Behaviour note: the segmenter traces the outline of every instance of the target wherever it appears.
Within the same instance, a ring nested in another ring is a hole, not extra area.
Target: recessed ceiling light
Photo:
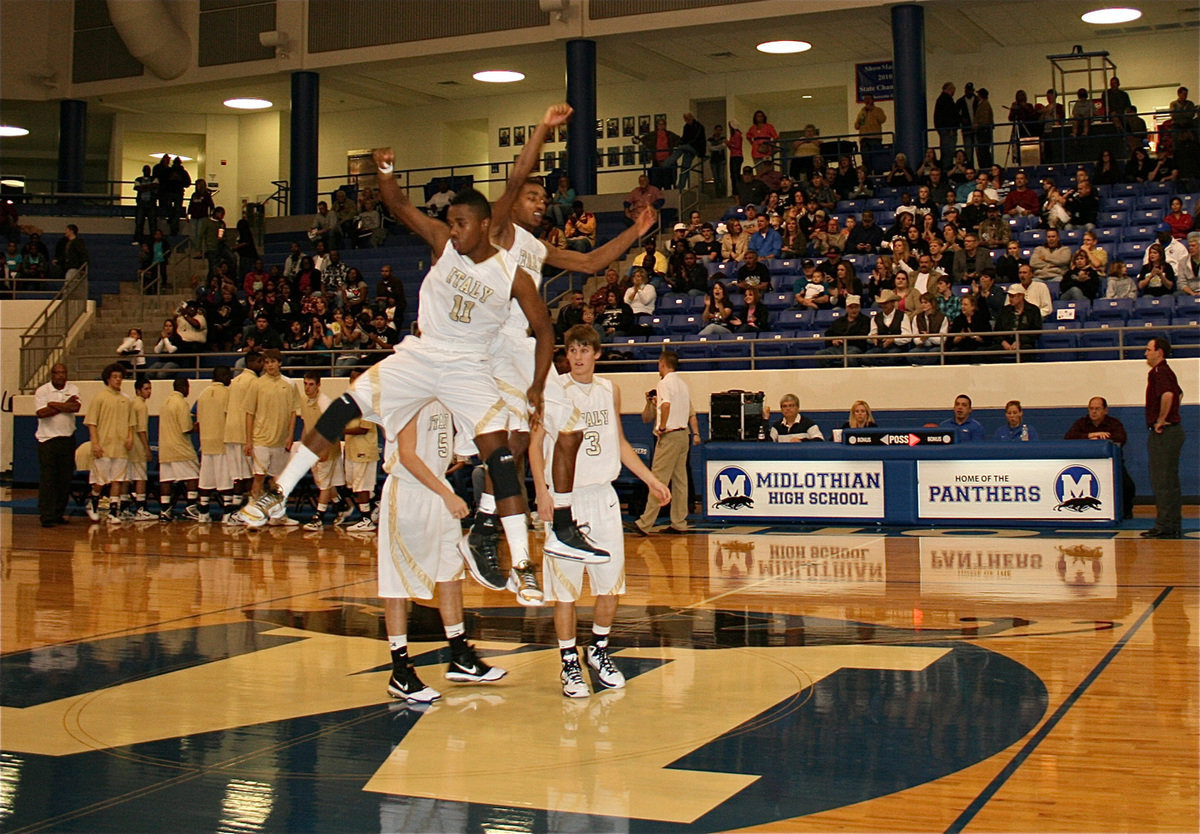
[[[813,48],[809,42],[794,40],[777,40],[760,43],[756,47],[758,51],[770,54],[790,54],[803,52]]]
[[[524,80],[525,76],[522,72],[507,70],[488,70],[474,73],[473,78],[478,81],[490,83],[510,83]]]
[[[1082,15],[1081,19],[1086,23],[1099,25],[1124,23],[1136,20],[1142,16],[1142,12],[1136,8],[1115,7],[1092,10]]]
[[[802,95],[802,99],[811,99],[814,97],[811,95]]]
[[[259,98],[233,98],[224,101],[224,105],[233,109],[250,110],[257,110],[269,108],[274,104],[267,100]]]
[[[171,157],[176,156],[182,161],[186,162],[189,161],[193,161],[193,158],[189,157],[185,155],[178,155],[159,153],[153,153],[148,156],[157,159],[161,159],[165,156]]]
[[[6,178],[4,179],[0,179],[0,185],[10,187],[22,188],[26,185],[24,181],[15,179]]]
[[[29,130],[21,127],[9,125],[0,125],[0,137],[17,137],[24,136],[29,134]]]

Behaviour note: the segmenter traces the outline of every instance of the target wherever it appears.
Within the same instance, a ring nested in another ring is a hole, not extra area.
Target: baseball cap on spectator
[[[680,222],[673,225],[673,231],[686,230],[687,228],[686,224]]]
[[[897,215],[904,213],[907,213],[915,215],[916,211],[914,206],[910,205],[899,205],[895,210],[894,214]]]
[[[857,295],[846,295],[846,306],[857,306],[861,307],[861,297]]]
[[[1007,295],[1025,295],[1025,289],[1023,285],[1019,283],[1014,283],[1009,286],[1007,290]]]
[[[826,254],[841,254],[842,251],[840,247],[835,245],[833,246],[829,246],[826,250]]]
[[[1173,231],[1171,226],[1165,222],[1160,222],[1156,228],[1156,232],[1171,232]]]
[[[957,215],[959,211],[958,207],[954,204],[948,204],[943,207],[941,214],[942,214],[943,218],[952,213]]]
[[[809,258],[807,258],[802,261],[801,268],[811,268],[816,266],[813,260]]]

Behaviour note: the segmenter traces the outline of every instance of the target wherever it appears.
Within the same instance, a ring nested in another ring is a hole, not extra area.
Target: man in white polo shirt
[[[81,408],[79,389],[67,380],[67,367],[59,362],[52,367],[50,380],[35,391],[36,416],[38,420],[35,436],[38,444],[39,472],[38,508],[42,526],[49,527],[66,522],[65,513],[69,498],[71,481],[73,477],[76,423],[76,414]]]
[[[664,483],[669,483],[671,489],[670,520],[669,532],[686,532],[688,508],[687,456],[688,450],[688,422],[690,410],[690,391],[677,372],[679,358],[673,351],[663,350],[658,362],[660,380],[657,390],[657,411],[654,432],[657,439],[652,468],[653,475]],[[645,511],[635,523],[634,530],[641,535],[647,535],[657,518],[661,502],[652,494],[648,498]]]

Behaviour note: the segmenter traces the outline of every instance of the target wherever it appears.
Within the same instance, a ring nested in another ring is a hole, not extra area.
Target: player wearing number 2
[[[392,150],[375,151],[380,195],[395,217],[429,243],[435,259],[419,290],[419,336],[407,337],[394,352],[369,369],[323,413],[313,430],[307,432],[274,487],[241,511],[245,522],[259,527],[270,518],[282,516],[287,496],[316,460],[332,447],[349,421],[360,416],[383,427],[387,434],[395,436],[422,407],[436,399],[445,405],[459,425],[472,434],[494,486],[498,512],[515,566],[528,562],[529,545],[521,486],[506,440],[504,404],[489,368],[489,348],[509,313],[510,300],[516,299],[530,324],[535,340],[535,367],[526,397],[537,419],[541,416],[543,388],[553,349],[553,332],[547,311],[530,276],[489,240],[491,206],[479,192],[468,189],[455,196],[448,211],[449,226],[415,208],[394,179]],[[541,604],[541,590],[518,587],[518,599],[526,604]],[[480,566],[467,562],[478,580]]]
[[[571,371],[546,385],[561,384],[565,398],[574,405],[584,428],[577,456],[572,509],[576,524],[589,530],[589,536],[612,556],[606,563],[592,564],[555,558],[544,560],[544,585],[546,601],[555,601],[555,628],[562,659],[561,681],[564,695],[575,699],[590,695],[583,677],[576,641],[576,602],[581,594],[585,570],[596,598],[592,640],[586,650],[586,661],[603,687],[622,688],[626,680],[609,657],[608,642],[620,595],[625,590],[624,567],[624,536],[618,499],[612,484],[623,464],[661,501],[669,500],[670,490],[650,471],[625,438],[621,427],[620,396],[609,380],[593,375],[601,350],[600,336],[588,325],[576,325],[563,336]],[[544,424],[531,433],[530,457],[540,507],[545,495],[550,474],[543,459],[543,441],[554,436],[557,428],[549,410]]]

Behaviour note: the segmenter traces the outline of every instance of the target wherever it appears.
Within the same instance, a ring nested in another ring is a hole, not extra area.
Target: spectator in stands
[[[175,319],[169,318],[164,321],[160,337],[153,349],[156,356],[160,357],[145,370],[152,371],[150,375],[161,379],[169,374],[165,372],[180,368],[179,364],[171,358],[180,351],[183,346],[182,341],[176,332]]]
[[[975,190],[969,194],[966,204],[963,208],[958,222],[965,231],[977,231],[979,224],[987,219],[990,206],[986,202],[983,191]]]
[[[348,376],[351,368],[361,364],[367,352],[375,346],[373,340],[364,330],[355,316],[343,315],[339,342],[337,346],[341,351],[335,361],[335,376]]]
[[[730,219],[727,224],[727,231],[722,243],[722,260],[740,263],[744,261],[749,242],[749,234],[743,230],[741,222],[736,219]]]
[[[340,248],[346,240],[353,240],[356,235],[356,220],[358,212],[356,203],[350,199],[344,190],[339,189],[334,193],[330,211],[334,216],[339,232],[336,240],[331,245],[327,242],[330,248]],[[453,194],[446,198],[447,205]]]
[[[978,280],[979,273],[986,267],[992,266],[991,256],[987,250],[980,246],[980,236],[974,232],[968,232],[964,239],[964,247],[955,253],[953,260],[952,275],[955,283],[961,285],[970,284]],[[918,289],[922,289],[918,283]]]
[[[1023,409],[1019,400],[1010,400],[1005,407],[1005,413],[1006,425],[999,427],[993,439],[998,442],[1018,442],[1039,441],[1037,430],[1024,421]]]
[[[387,236],[387,231],[384,225],[384,215],[379,205],[371,196],[363,199],[361,209],[355,218],[354,243],[356,248],[374,248],[382,246]]]
[[[927,184],[929,176],[934,170],[941,171],[941,164],[937,157],[937,152],[935,148],[929,146],[926,150],[922,163],[915,171],[915,175],[918,181],[923,184]]]
[[[909,165],[906,153],[900,152],[895,155],[890,169],[885,178],[888,185],[894,187],[912,185],[916,184],[916,177]]]
[[[173,238],[178,236],[180,219],[183,212],[183,192],[192,185],[191,176],[183,166],[181,158],[177,155],[168,166],[169,155],[164,154],[152,172],[159,182],[158,192],[160,213],[168,220],[170,234]]]
[[[910,360],[913,365],[938,363],[937,353],[941,350],[949,322],[937,307],[935,293],[927,292],[920,295],[919,308],[915,315],[906,316],[904,323],[903,336],[910,340]]]
[[[961,312],[961,295],[952,290],[952,279],[944,274],[937,274],[933,291],[935,299],[935,305],[948,322],[952,322]]]
[[[237,267],[236,274],[244,276],[258,259],[257,247],[247,214],[247,206],[243,204],[241,216],[236,225],[237,237],[231,248],[232,256],[237,259],[232,261]]]
[[[428,214],[444,221],[447,215],[448,209],[455,194],[447,180],[441,178],[437,183],[436,189],[426,203],[426,210]],[[344,192],[338,192],[344,197]]]
[[[334,308],[340,310],[344,308],[346,300],[346,289],[349,281],[350,269],[340,258],[340,252],[336,249],[329,252],[327,265],[321,274],[321,288],[329,305]]]
[[[1107,400],[1102,397],[1093,397],[1088,402],[1087,415],[1080,418],[1071,425],[1064,436],[1065,440],[1108,440],[1122,448],[1127,442],[1127,433],[1121,421],[1109,415]],[[1136,490],[1136,486],[1128,473],[1128,467],[1122,467],[1123,477],[1123,513],[1125,518],[1131,518]]]
[[[875,222],[875,213],[871,210],[865,210],[862,214],[862,222],[858,224],[846,235],[845,248],[848,253],[859,255],[875,254],[879,251],[884,239],[884,232]]]
[[[342,241],[342,234],[335,215],[329,211],[329,207],[327,201],[319,201],[317,205],[317,212],[308,231],[308,238],[313,244],[324,243],[327,248],[340,248]]]
[[[948,81],[943,84],[941,91],[935,102],[933,117],[933,122],[939,138],[940,156],[943,167],[949,168],[955,149],[958,129],[960,123],[954,96],[956,88],[953,82]]]
[[[1188,233],[1187,242],[1187,258],[1178,264],[1176,271],[1176,295],[1200,295],[1200,231]]]
[[[157,202],[158,180],[153,176],[149,165],[144,165],[142,169],[142,175],[134,179],[135,201],[135,229],[133,241],[137,243],[148,241],[151,233],[156,229],[157,219],[156,206]]]
[[[1139,147],[1134,149],[1126,163],[1124,181],[1129,182],[1147,182],[1155,168],[1155,164],[1144,147]]]
[[[807,252],[807,239],[801,229],[795,217],[788,217],[783,223],[779,232],[781,245],[780,256],[785,259],[792,259],[801,257]]]
[[[703,326],[697,335],[706,336],[724,333],[731,333],[735,327],[740,326],[741,320],[734,315],[724,284],[720,281],[715,281],[706,295],[702,318]]]
[[[1029,304],[1037,308],[1043,318],[1050,316],[1053,309],[1053,301],[1047,285],[1041,280],[1034,278],[1032,267],[1028,265],[1021,265],[1018,269],[1018,282],[1024,291],[1025,299]],[[1008,300],[1011,304],[1011,287]]]
[[[713,174],[714,196],[721,199],[727,195],[727,161],[728,150],[723,125],[719,123],[714,125],[712,132],[707,139],[707,156]]]
[[[925,251],[933,254],[933,244],[937,242],[939,257],[943,249],[941,235],[941,231],[938,225],[938,215],[931,213],[924,215],[921,219],[921,227],[919,234]]]
[[[977,284],[973,286],[973,291],[979,299],[980,310],[987,315],[990,321],[994,321],[1006,302],[1007,298],[1005,290],[997,285],[997,273],[995,268],[989,266],[981,270]]]
[[[633,285],[624,293],[624,302],[629,305],[635,315],[652,315],[655,309],[657,293],[653,284],[649,283],[647,272],[644,267],[635,267],[632,272]],[[665,277],[665,268],[663,277]]]
[[[649,182],[660,188],[671,188],[675,182],[676,162],[679,157],[673,153],[680,143],[680,136],[672,131],[668,130],[665,117],[655,118],[654,129],[638,137],[637,141],[642,147],[643,158],[649,159]]]
[[[845,314],[835,320],[824,332],[826,347],[816,352],[816,356],[821,356],[820,364],[824,367],[842,367],[842,357],[850,357],[846,362],[851,366],[859,364],[857,357],[865,352],[869,345],[866,340],[854,337],[867,337],[870,332],[870,318],[861,314],[861,297],[857,295],[849,295],[844,297]]]
[[[737,120],[732,119],[728,121],[729,129],[729,135],[725,142],[728,153],[728,166],[730,182],[735,185],[743,169],[744,155],[744,135]]]
[[[743,333],[756,333],[769,330],[769,311],[763,300],[763,287],[751,285],[744,289],[744,305],[739,317],[741,322],[736,328],[736,332]]]
[[[738,270],[735,276],[734,286],[739,290],[744,291],[751,287],[763,289],[770,286],[770,273],[768,267],[760,259],[757,252],[748,248],[743,265]]]
[[[388,319],[384,311],[380,310],[373,313],[370,326],[364,329],[373,350],[390,352],[401,340],[400,334]]]
[[[1011,239],[1011,229],[1007,220],[1000,216],[1000,206],[994,204],[987,207],[987,217],[979,223],[977,230],[980,243],[985,250],[997,250],[1005,248]]]
[[[1021,257],[1020,244],[1014,240],[1010,240],[1005,244],[1006,253],[995,261],[995,272],[1002,283],[1012,283],[1019,280],[1019,268],[1022,263],[1028,264],[1027,260]]]
[[[949,350],[958,353],[983,351],[989,347],[991,327],[988,314],[981,306],[978,296],[971,294],[961,297],[960,313],[950,322],[948,329],[949,338],[947,346]],[[952,356],[947,361],[953,364],[974,364],[984,361],[983,357],[973,356]]]
[[[810,183],[806,193],[806,201],[815,202],[818,208],[823,209],[827,214],[835,209],[837,199],[837,195],[820,171],[814,171],[810,178]]]
[[[166,246],[160,230],[155,229],[154,234],[154,241],[142,243],[140,247],[138,269],[139,283],[143,294],[155,290],[160,293],[166,277]]]
[[[199,353],[207,350],[207,319],[201,307],[195,301],[187,301],[182,305],[175,319],[175,330],[179,338],[180,353]]]
[[[242,285],[243,291],[247,297],[252,297],[256,292],[265,290],[269,274],[266,270],[262,259],[257,259],[254,263],[252,269],[244,274]]]
[[[1028,175],[1023,171],[1018,171],[1014,178],[1014,186],[1008,193],[1004,200],[1003,207],[1004,215],[1017,217],[1031,215],[1037,215],[1039,210],[1039,201],[1037,193],[1028,187]]]
[[[834,270],[834,278],[831,286],[827,288],[831,306],[837,308],[845,308],[849,298],[856,297],[861,298],[863,294],[863,286],[861,281],[857,276],[853,265],[846,261],[838,261]]]
[[[624,289],[620,284],[620,276],[616,269],[610,266],[605,271],[605,280],[592,295],[589,300],[589,304],[598,314],[604,309],[607,303],[607,293],[610,291],[615,292],[618,298],[622,298],[624,294]]]
[[[303,298],[307,296],[314,290],[319,290],[321,286],[321,273],[315,269],[312,257],[306,255],[301,258],[299,269],[293,279],[297,293]]]
[[[754,169],[750,166],[744,166],[740,177],[734,184],[734,192],[737,205],[742,206],[762,204],[765,200],[769,190],[763,181],[754,176]]]
[[[1177,97],[1169,105],[1169,111],[1177,133],[1194,130],[1196,123],[1196,116],[1197,110],[1196,105],[1188,99],[1189,89],[1181,86],[1177,90]]]
[[[1106,148],[1101,151],[1099,159],[1095,165],[1092,175],[1092,183],[1097,186],[1117,184],[1122,181],[1122,172],[1119,168],[1110,149]]]
[[[131,328],[116,350],[117,355],[121,357],[119,364],[128,372],[133,371],[140,372],[146,364],[141,328]]]
[[[716,238],[715,231],[712,224],[705,223],[700,226],[699,233],[699,240],[692,240],[692,250],[697,256],[698,261],[702,264],[720,262],[721,258],[721,243]]]
[[[345,288],[345,298],[344,311],[350,315],[359,316],[365,309],[369,294],[369,289],[364,277],[358,267],[348,267]]]
[[[903,272],[913,274],[917,272],[919,261],[908,245],[906,238],[900,237],[891,241],[891,267],[894,275]]]
[[[795,278],[792,285],[793,299],[792,309],[814,309],[829,308],[831,300],[829,294],[829,283],[825,274],[816,270],[814,263],[811,259],[804,259],[802,266],[802,274]]]
[[[541,220],[538,238],[548,249],[564,249],[566,241],[561,228],[555,225],[553,220],[549,215],[544,215]],[[554,273],[554,268],[549,265],[543,265],[542,272],[545,277]]]
[[[1071,114],[1072,136],[1085,136],[1089,134],[1091,121],[1096,115],[1095,103],[1090,99],[1088,89],[1079,87],[1076,100],[1072,103]]]
[[[1037,110],[1029,100],[1025,90],[1020,89],[1016,91],[1014,100],[1009,109],[1009,119],[1017,128],[1019,137],[1040,135],[1041,131],[1034,125],[1038,120]]]
[[[644,208],[648,206],[657,209],[661,207],[664,201],[664,197],[661,190],[650,182],[649,178],[645,173],[638,177],[638,185],[630,191],[623,202],[626,225],[633,225]]]
[[[668,280],[672,292],[683,293],[696,297],[706,294],[708,287],[708,273],[706,268],[699,262],[695,252],[685,252],[680,263],[673,268]]]
[[[1124,298],[1135,299],[1138,295],[1138,289],[1136,281],[1127,275],[1127,264],[1119,259],[1110,263],[1105,295],[1105,299],[1117,299]]]
[[[1061,245],[1059,233],[1056,229],[1049,229],[1046,233],[1044,244],[1035,248],[1031,256],[1030,261],[1034,277],[1044,281],[1061,278],[1069,266],[1071,259],[1071,253],[1069,249]]]
[[[875,105],[874,96],[866,93],[863,97],[863,106],[855,119],[854,126],[859,135],[859,146],[864,159],[882,146],[882,130],[887,118],[883,110]]]
[[[293,240],[289,246],[289,253],[283,264],[281,274],[290,281],[294,281],[301,268],[301,263],[303,259],[303,254],[299,243]]]
[[[864,294],[871,298],[877,298],[884,289],[895,289],[895,283],[891,263],[891,255],[884,253],[875,258],[872,270],[864,288]]]
[[[766,215],[759,215],[756,219],[756,229],[747,242],[747,251],[756,253],[759,261],[768,261],[779,257],[782,249],[782,241],[778,232],[771,228]]]
[[[596,245],[596,218],[593,213],[585,211],[582,201],[575,200],[565,221],[564,234],[567,248],[580,252],[588,252]]]
[[[635,267],[631,271],[631,277],[637,268],[643,269],[645,279],[650,282],[661,283],[666,275],[668,267],[668,259],[658,250],[655,242],[652,237],[646,240],[643,253],[636,256],[634,263]]]
[[[303,321],[298,318],[293,318],[288,322],[287,329],[281,338],[285,366],[290,367],[304,366],[309,364],[309,358],[304,354],[313,348],[314,338],[311,329],[306,329]]]
[[[271,348],[282,349],[282,338],[272,325],[270,317],[265,313],[259,313],[255,317],[250,327],[245,334],[248,343],[252,337],[255,346],[261,350]]]
[[[993,158],[993,147],[994,117],[988,89],[981,87],[978,91],[976,104],[973,117],[973,125],[975,136],[977,164],[981,169],[991,166]]]
[[[979,421],[972,417],[972,399],[967,394],[958,394],[954,401],[953,416],[940,422],[939,426],[952,429],[956,432],[955,443],[986,441],[986,433]]]
[[[946,173],[946,177],[949,184],[956,187],[967,182],[973,182],[974,178],[974,170],[967,158],[964,150],[957,150],[954,155],[953,161],[949,169]]]
[[[1018,350],[1027,351],[1035,349],[1040,338],[1038,331],[1042,329],[1043,317],[1037,306],[1026,301],[1026,288],[1021,282],[1008,287],[1008,303],[996,317],[993,328],[997,335],[998,346],[1005,351],[1014,353]],[[1028,274],[1028,267],[1022,267],[1022,274]],[[1018,335],[1015,331],[1036,331]]]
[[[1145,296],[1160,297],[1174,293],[1176,280],[1174,268],[1166,260],[1162,244],[1156,242],[1147,249],[1146,261],[1139,275],[1137,284],[1140,294]]]
[[[14,291],[18,288],[23,258],[16,241],[8,241],[5,255],[4,272],[5,283],[4,289]]]
[[[1078,249],[1072,259],[1071,266],[1064,275],[1060,283],[1060,300],[1068,301],[1073,300],[1093,300],[1097,298],[1101,289],[1100,273],[1092,265],[1087,254],[1083,249]]]
[[[1173,237],[1178,240],[1184,240],[1194,227],[1195,222],[1192,215],[1185,211],[1180,197],[1176,196],[1171,198],[1168,212],[1164,217],[1163,221],[1169,226]]]
[[[792,442],[825,441],[822,432],[815,422],[799,413],[799,401],[797,396],[789,393],[783,396],[780,403],[781,418],[770,425],[770,435],[771,442]]]
[[[195,187],[189,199],[187,211],[190,227],[190,238],[194,247],[204,249],[198,246],[201,230],[201,224],[203,220],[210,217],[215,208],[211,193],[208,188],[206,180],[199,177],[195,182]]]
[[[225,208],[217,206],[203,216],[193,220],[194,228],[193,247],[201,252],[208,263],[210,277],[216,273],[218,262],[233,262],[232,254],[225,241],[227,230],[225,220]],[[198,184],[203,180],[197,180]]]
[[[1082,181],[1078,185],[1076,190],[1069,192],[1064,201],[1064,206],[1070,215],[1066,225],[1067,229],[1076,230],[1080,229],[1089,230],[1095,227],[1098,221],[1099,207],[1099,199],[1094,192],[1091,181]]]
[[[573,291],[569,302],[561,306],[558,310],[555,322],[556,335],[561,339],[562,335],[571,327],[582,322],[582,312],[586,305],[584,295],[581,291]]]
[[[898,308],[897,304],[899,297],[892,289],[883,289],[875,299],[880,308],[870,320],[868,346],[861,364],[868,365],[887,365],[896,364],[898,355],[907,352],[909,342],[902,336],[905,313]]]
[[[604,308],[596,317],[595,324],[602,334],[608,337],[631,335],[638,330],[632,310],[628,304],[623,302],[621,296],[615,291],[610,289],[606,291],[606,299]]]
[[[576,192],[567,176],[563,175],[558,178],[557,186],[549,200],[546,213],[551,217],[557,226],[564,227],[568,216],[571,212],[576,199]]]
[[[954,253],[946,253],[944,242],[940,236],[940,229],[939,236],[928,238],[928,253],[930,257],[933,270],[947,274],[952,274],[953,270],[953,261]]]
[[[752,159],[756,165],[761,161],[772,157],[775,151],[779,137],[778,131],[770,124],[764,111],[756,110],[753,115],[751,127],[747,130],[745,135],[750,145]]]
[[[56,243],[55,256],[52,263],[63,272],[64,282],[70,282],[78,271],[88,262],[88,251],[85,243],[78,233],[78,227],[74,224],[66,224],[63,237]]]
[[[1108,252],[1098,245],[1099,241],[1095,231],[1089,230],[1083,236],[1080,249],[1087,255],[1089,262],[1099,275],[1105,274],[1108,258]]]
[[[671,165],[677,164],[679,169],[676,188],[682,190],[687,187],[690,181],[690,172],[696,158],[703,159],[705,153],[706,139],[704,127],[690,112],[683,114],[684,127],[672,153],[673,160]]]
[[[1162,248],[1165,261],[1178,273],[1188,256],[1188,251],[1184,242],[1173,237],[1170,226],[1164,222],[1156,226],[1156,241]],[[1143,264],[1149,263],[1149,252],[1148,247],[1143,259]]]

